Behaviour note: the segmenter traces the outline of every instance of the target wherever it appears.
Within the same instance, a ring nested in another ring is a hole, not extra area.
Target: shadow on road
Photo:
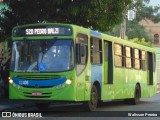
[[[64,111],[69,112],[81,112],[85,111],[85,110],[82,103],[76,103],[78,104],[74,103],[76,104],[72,103],[74,104],[64,104],[54,105],[50,105],[50,107],[46,109],[40,110],[36,109],[39,111],[49,111],[62,112],[66,112]],[[118,100],[114,101],[111,101],[103,102],[98,105],[98,108],[102,109],[105,108],[116,108],[120,107],[124,106],[122,107],[128,106],[132,106],[134,105],[129,105],[122,100]],[[141,100],[140,105],[145,104],[151,103],[151,101],[142,101]]]

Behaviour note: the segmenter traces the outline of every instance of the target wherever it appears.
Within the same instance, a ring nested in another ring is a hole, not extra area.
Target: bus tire
[[[44,103],[35,103],[36,107],[40,110],[47,109],[49,107],[50,103],[51,102],[48,102]]]
[[[97,107],[98,101],[98,93],[97,89],[95,85],[93,85],[91,90],[90,101],[84,102],[84,106],[86,111],[95,111]]]
[[[136,85],[134,93],[134,98],[132,100],[132,104],[135,105],[139,104],[140,103],[141,91],[139,85]]]
[[[140,104],[141,91],[139,85],[137,84],[134,91],[134,98],[128,99],[125,100],[125,101],[127,104],[136,105]]]

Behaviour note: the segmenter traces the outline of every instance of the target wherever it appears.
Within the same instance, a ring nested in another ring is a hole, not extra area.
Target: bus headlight
[[[64,88],[71,84],[72,82],[72,78],[67,79],[64,83],[63,83],[59,85],[56,86],[56,89],[59,89]]]
[[[8,77],[8,80],[10,84],[13,84],[13,79],[12,81],[11,77]]]
[[[67,79],[66,82],[67,85],[69,85],[73,82],[69,79]]]
[[[10,84],[13,84],[13,80],[11,78],[9,81]]]

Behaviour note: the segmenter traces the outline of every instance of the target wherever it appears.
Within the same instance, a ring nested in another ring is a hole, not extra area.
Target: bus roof
[[[155,49],[151,47],[149,47],[142,45],[132,42],[128,41],[129,40],[124,40],[120,38],[105,34],[100,32],[85,28],[84,27],[72,24],[58,23],[36,23],[32,24],[29,24],[17,26],[13,28],[13,30],[19,28],[27,27],[36,26],[42,26],[51,25],[55,26],[53,25],[58,26],[70,26],[74,28],[80,29],[84,29],[89,30],[89,31],[92,37],[93,36],[99,38],[101,38],[103,40],[111,41],[115,43],[121,44],[126,46],[130,46],[134,48],[139,48],[137,49],[145,50],[153,52],[155,52]]]

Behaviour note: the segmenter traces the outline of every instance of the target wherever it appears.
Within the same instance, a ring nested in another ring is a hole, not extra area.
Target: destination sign
[[[34,29],[26,29],[26,35],[41,35],[54,34],[59,34],[59,28],[37,28],[39,29],[36,28]]]
[[[72,29],[70,27],[62,26],[36,26],[38,27],[34,26],[36,27],[28,27],[18,28],[13,30],[13,35],[14,37],[29,36],[40,36],[45,35],[43,36],[54,35],[63,35],[65,36],[72,35]]]

